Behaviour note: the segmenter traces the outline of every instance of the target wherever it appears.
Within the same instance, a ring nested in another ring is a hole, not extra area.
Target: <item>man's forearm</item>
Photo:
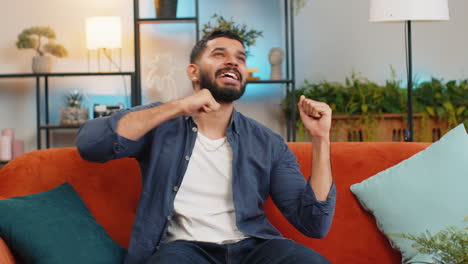
[[[311,177],[310,184],[316,196],[317,200],[321,201],[325,201],[327,198],[332,185],[332,175],[330,157],[330,142],[329,138],[312,138],[313,145],[312,150],[313,154],[312,163],[312,172]]]
[[[125,115],[118,121],[117,128],[117,133],[121,136],[131,140],[136,140],[138,139],[160,124],[166,121],[181,115],[183,113],[180,101],[176,100],[150,108],[142,110],[129,113]]]

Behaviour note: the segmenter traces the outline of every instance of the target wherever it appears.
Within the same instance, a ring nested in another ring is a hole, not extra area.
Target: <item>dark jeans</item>
[[[330,262],[321,255],[311,249],[293,241],[285,239],[277,239],[267,240],[256,238],[249,238],[236,243],[222,245],[204,242],[180,241],[176,241],[161,245],[160,249],[154,253],[152,257],[145,264],[245,264],[310,264],[329,264]]]

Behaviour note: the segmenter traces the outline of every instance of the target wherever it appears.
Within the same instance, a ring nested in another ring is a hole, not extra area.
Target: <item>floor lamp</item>
[[[407,39],[406,47],[408,88],[408,103],[407,107],[408,115],[408,128],[405,134],[405,141],[413,142],[413,120],[412,97],[412,89],[413,85],[412,80],[412,54],[411,21],[437,21],[448,20],[449,18],[448,0],[370,0],[370,22],[406,22],[406,27]]]

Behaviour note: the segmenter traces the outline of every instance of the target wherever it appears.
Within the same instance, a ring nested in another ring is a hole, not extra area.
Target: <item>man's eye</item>
[[[243,57],[238,57],[238,60],[242,62],[245,62],[247,60]]]
[[[218,52],[213,55],[215,56],[223,56],[223,53],[219,52]]]

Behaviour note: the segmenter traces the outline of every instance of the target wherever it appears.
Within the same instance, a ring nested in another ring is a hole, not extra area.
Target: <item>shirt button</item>
[[[172,216],[168,216],[166,217],[169,222],[172,218]]]
[[[174,186],[173,189],[174,192],[176,192],[180,189],[179,188],[178,186]]]
[[[185,156],[185,160],[187,160],[187,161],[191,158],[188,156],[189,155]]]
[[[160,248],[160,246],[156,246],[156,250],[159,250]]]
[[[118,143],[114,143],[113,148],[114,152],[118,153],[122,151],[123,151],[123,150],[122,146]]]
[[[197,132],[198,131],[197,127],[193,127],[192,130],[193,132]]]

